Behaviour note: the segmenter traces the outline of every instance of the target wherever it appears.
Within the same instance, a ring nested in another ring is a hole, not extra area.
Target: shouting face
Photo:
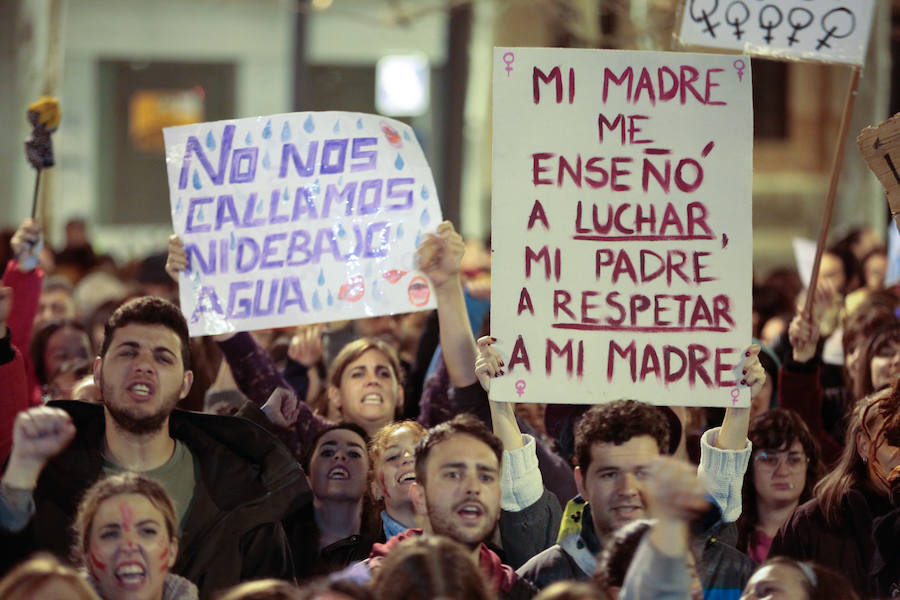
[[[403,396],[397,376],[389,359],[379,350],[373,348],[368,350],[347,365],[341,375],[339,388],[331,387],[329,393],[345,420],[357,424],[371,435],[380,428],[394,419],[396,408]]]
[[[497,457],[487,444],[468,434],[459,434],[432,447],[426,463],[426,481],[424,485],[418,482],[412,486],[410,492],[416,511],[428,518],[433,533],[446,536],[472,549],[476,548],[491,535],[498,522],[500,511],[500,466]]]
[[[161,598],[164,579],[175,561],[178,547],[177,540],[171,538],[166,527],[164,515],[142,494],[121,494],[107,499],[99,505],[89,532],[88,569],[98,583],[102,597],[126,600],[154,600]]]
[[[94,371],[95,379],[100,387],[107,414],[116,426],[131,433],[144,434],[158,431],[167,423],[169,415],[179,401],[187,395],[193,379],[192,371],[185,371],[182,361],[180,339],[174,331],[162,325],[132,323],[116,329],[105,357],[95,360]]]

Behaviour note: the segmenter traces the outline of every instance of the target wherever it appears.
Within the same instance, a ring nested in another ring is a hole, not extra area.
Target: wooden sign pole
[[[844,151],[858,88],[861,68],[855,65],[852,69],[851,77],[845,100],[836,149],[832,162],[830,183],[825,203],[825,211],[821,223],[817,242],[816,253],[804,310],[807,314],[811,314],[813,300],[815,293],[821,260],[824,250],[832,216],[838,183],[844,157]]]

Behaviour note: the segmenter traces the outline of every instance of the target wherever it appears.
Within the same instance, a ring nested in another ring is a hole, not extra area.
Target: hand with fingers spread
[[[445,221],[440,224],[435,232],[425,234],[424,239],[416,251],[416,264],[428,277],[434,287],[438,289],[449,283],[459,282],[459,275],[462,258],[465,252],[465,245],[461,237],[455,230],[451,222]]]
[[[505,364],[501,359],[499,353],[493,346],[497,339],[490,336],[483,336],[477,340],[478,352],[475,364],[475,375],[481,385],[485,391],[489,391],[491,378],[504,375],[505,373],[502,368]]]
[[[323,328],[322,324],[298,326],[292,336],[288,350],[288,356],[296,362],[310,368],[317,364],[321,360],[323,353],[322,332]]]
[[[13,253],[18,263],[19,270],[23,272],[30,272],[40,263],[40,254],[42,247],[42,234],[37,221],[30,219],[26,219],[16,231],[10,242]]]
[[[165,268],[168,275],[177,283],[179,280],[179,273],[188,269],[189,264],[187,255],[184,244],[176,234],[171,234],[168,239],[168,253]]]
[[[12,487],[23,489],[30,489],[34,488],[42,470],[48,461],[63,450],[75,436],[76,431],[68,413],[56,408],[41,406],[18,413],[13,426],[13,444],[3,482]]]
[[[299,416],[299,402],[294,392],[282,387],[277,387],[270,395],[268,399],[262,407],[262,410],[273,425],[285,429],[290,429],[296,422]]]

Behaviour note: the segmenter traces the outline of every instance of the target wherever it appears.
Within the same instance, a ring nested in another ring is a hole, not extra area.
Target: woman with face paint
[[[196,586],[186,579],[168,572],[175,563],[178,550],[178,530],[173,503],[161,485],[153,480],[134,473],[123,473],[100,480],[89,489],[80,503],[74,526],[76,544],[72,553],[85,570],[89,581],[104,600],[197,600],[198,594]]]
[[[381,516],[385,540],[410,528],[417,527],[414,509],[409,494],[409,488],[415,480],[415,449],[419,441],[425,437],[426,431],[424,427],[415,421],[407,420],[393,423],[384,427],[377,432],[369,443],[369,456],[371,465],[370,490],[375,504],[382,507]]]

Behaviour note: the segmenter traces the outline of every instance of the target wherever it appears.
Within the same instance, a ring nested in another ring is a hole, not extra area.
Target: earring
[[[863,459],[862,459],[864,464],[867,464],[868,462],[868,457],[863,457]]]

